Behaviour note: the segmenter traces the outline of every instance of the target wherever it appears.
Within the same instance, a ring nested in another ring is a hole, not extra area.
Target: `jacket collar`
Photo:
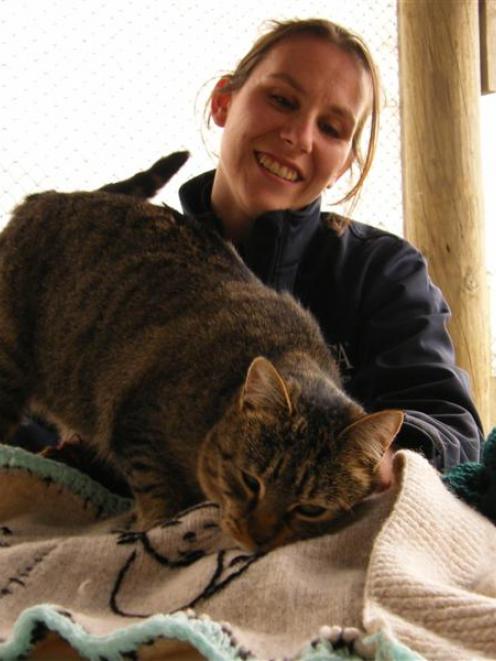
[[[320,197],[302,209],[277,211],[266,213],[256,219],[249,237],[237,248],[247,265],[262,281],[278,290],[293,291],[298,267],[308,245],[320,224]],[[214,171],[210,171],[194,178],[182,185],[179,191],[179,197],[183,211],[187,214],[214,225],[223,236],[222,222],[215,215],[211,206],[211,194],[214,176]]]

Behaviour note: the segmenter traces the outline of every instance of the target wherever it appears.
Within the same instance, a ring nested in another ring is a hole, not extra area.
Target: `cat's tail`
[[[153,197],[171,178],[182,166],[189,157],[189,151],[179,151],[171,154],[159,160],[155,163],[147,170],[139,172],[130,178],[119,182],[107,184],[98,190],[114,193],[117,193],[139,198],[147,199]]]

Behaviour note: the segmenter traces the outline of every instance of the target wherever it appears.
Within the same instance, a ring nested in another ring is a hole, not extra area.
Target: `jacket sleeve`
[[[358,369],[354,378],[353,388],[368,409],[400,408],[405,411],[405,421],[396,440],[397,446],[419,450],[440,470],[446,470],[460,462],[479,461],[483,437],[479,417],[471,399],[467,374],[456,366],[453,347],[447,328],[450,312],[441,292],[429,279],[425,258],[407,242],[394,236],[384,236],[369,242],[363,270],[362,289],[359,306],[360,329],[358,333]]]

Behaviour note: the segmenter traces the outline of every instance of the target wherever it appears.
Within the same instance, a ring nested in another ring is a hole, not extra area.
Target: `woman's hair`
[[[272,21],[268,24],[272,27],[256,41],[248,53],[241,59],[233,72],[225,76],[223,86],[216,92],[227,93],[241,89],[256,67],[276,44],[293,36],[310,35],[329,42],[357,59],[369,75],[372,89],[372,97],[370,109],[360,119],[352,141],[353,160],[352,164],[357,163],[360,173],[358,179],[351,189],[336,204],[353,199],[356,201],[371,167],[377,146],[379,123],[381,87],[378,69],[366,44],[359,36],[339,25],[325,19],[295,19],[284,21]],[[364,156],[360,146],[363,131],[369,112],[371,117],[367,148]],[[346,220],[336,215],[337,230],[345,228],[341,226]]]

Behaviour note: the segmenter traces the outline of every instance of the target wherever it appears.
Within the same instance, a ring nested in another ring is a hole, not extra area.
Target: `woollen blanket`
[[[448,490],[436,471],[421,455],[408,451],[397,452],[394,462],[395,482],[390,490],[361,504],[328,535],[282,547],[264,555],[252,555],[236,547],[232,540],[219,530],[217,506],[206,502],[145,533],[134,533],[124,528],[130,503],[73,468],[15,447],[0,446],[0,659],[194,659],[222,661],[246,659],[320,661],[343,659],[452,660],[496,659],[496,526]]]

